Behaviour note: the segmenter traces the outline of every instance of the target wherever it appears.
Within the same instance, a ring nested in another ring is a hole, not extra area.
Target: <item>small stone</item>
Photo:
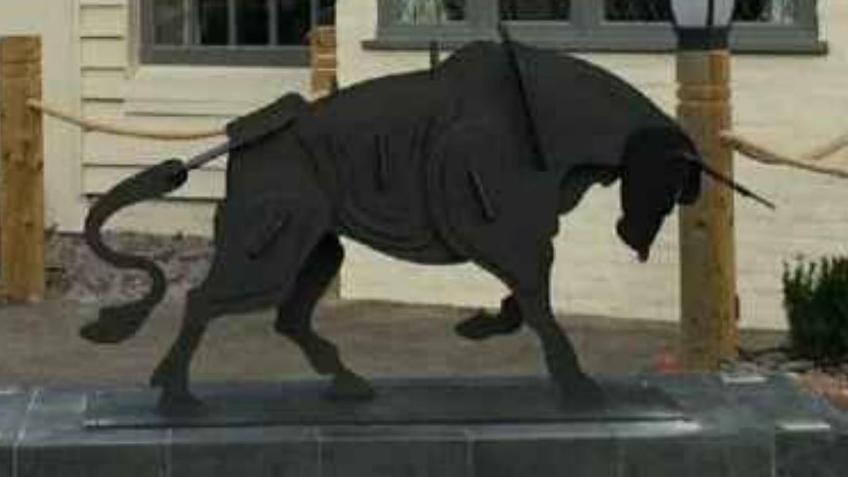
[[[779,370],[785,372],[802,373],[810,371],[815,369],[815,365],[813,361],[804,359],[797,360],[788,361],[779,366]]]
[[[780,351],[773,351],[757,357],[756,362],[765,369],[772,370],[778,370],[789,361],[789,357],[784,353]]]
[[[743,375],[754,374],[761,374],[762,368],[757,363],[750,361],[730,361],[722,363],[721,368],[721,372],[728,374],[739,374]]]

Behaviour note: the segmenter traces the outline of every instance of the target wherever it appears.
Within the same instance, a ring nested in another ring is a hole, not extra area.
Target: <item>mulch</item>
[[[848,412],[848,377],[844,373],[836,374],[829,374],[824,371],[815,370],[804,374],[796,376],[800,384],[811,391],[825,398],[835,407]]]

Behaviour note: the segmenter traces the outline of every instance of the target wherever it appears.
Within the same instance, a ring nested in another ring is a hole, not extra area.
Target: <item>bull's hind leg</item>
[[[352,371],[342,362],[336,346],[315,332],[312,326],[312,316],[316,304],[338,271],[343,260],[344,252],[338,237],[327,234],[312,252],[298,277],[292,294],[288,300],[278,308],[278,317],[274,327],[278,332],[288,337],[298,345],[315,371],[322,375],[332,375],[333,379],[329,394],[331,399],[350,400],[371,399],[375,394],[367,381]]]
[[[511,334],[520,331],[523,321],[518,303],[514,295],[510,295],[503,299],[498,314],[493,316],[485,311],[480,311],[472,317],[465,320],[460,323],[455,327],[455,331],[461,336],[470,340],[483,340],[494,336]]]
[[[189,292],[185,313],[179,335],[151,378],[151,385],[162,388],[160,411],[167,413],[183,413],[196,407],[200,402],[189,393],[189,372],[192,359],[210,321],[219,316],[229,313],[243,313],[268,308],[288,299],[296,284],[296,272],[307,262],[307,258],[325,233],[327,220],[326,209],[317,207],[309,208],[309,203],[301,202],[295,203],[280,202],[271,204],[272,210],[289,212],[287,221],[269,220],[271,226],[259,222],[258,233],[250,234],[250,229],[232,219],[250,209],[249,205],[235,210],[226,215],[233,221],[232,236],[216,235],[216,255],[209,274],[201,285]],[[261,238],[259,247],[255,247],[257,234]],[[272,219],[280,214],[265,214]],[[287,224],[289,228],[281,229],[280,223]]]
[[[150,381],[152,386],[161,388],[161,393],[157,409],[164,414],[182,414],[199,409],[202,403],[192,395],[189,389],[189,376],[191,360],[207,328],[211,316],[195,295],[189,293],[182,323],[178,336],[166,356],[155,369]]]

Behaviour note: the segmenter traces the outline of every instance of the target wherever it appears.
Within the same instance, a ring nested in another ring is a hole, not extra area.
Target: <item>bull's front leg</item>
[[[460,323],[455,327],[455,331],[461,336],[470,340],[482,340],[495,336],[512,334],[520,330],[523,323],[523,319],[516,299],[512,294],[502,300],[499,314],[493,315],[483,310],[481,310],[472,317],[465,320]]]

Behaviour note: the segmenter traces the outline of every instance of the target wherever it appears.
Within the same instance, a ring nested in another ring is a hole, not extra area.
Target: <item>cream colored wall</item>
[[[52,103],[87,116],[124,125],[178,130],[214,127],[287,91],[307,91],[307,69],[235,68],[137,65],[133,0],[38,0],[26,2],[0,2],[0,34],[42,32],[45,36],[45,96]],[[740,200],[737,224],[742,325],[748,327],[783,327],[779,283],[782,262],[799,254],[844,253],[848,246],[848,197],[847,184],[794,171],[759,166],[739,158],[737,171],[740,179],[779,202],[779,213],[771,214]],[[734,85],[737,129],[790,153],[799,153],[848,129],[848,93],[843,86],[848,64],[848,3],[837,0],[821,0],[824,35],[832,50],[828,57],[748,56],[734,58]],[[597,190],[589,194],[583,206],[567,217],[557,241],[558,256],[553,284],[555,305],[560,311],[670,320],[678,319],[676,224],[671,220],[660,239],[650,265],[638,265],[611,232],[618,209],[616,190]],[[46,126],[47,146],[48,220],[66,230],[79,230],[83,219],[82,194],[101,192],[126,175],[163,158],[188,155],[216,142],[168,143],[122,139],[79,131],[48,119]],[[497,305],[504,291],[499,283],[470,266],[443,268],[412,266],[379,256],[351,243],[343,276],[343,296],[471,305]],[[190,183],[168,200],[135,207],[119,215],[112,225],[116,228],[168,233],[210,233],[212,200],[223,195],[223,161],[192,175]],[[364,51],[360,42],[374,37],[377,0],[338,2],[340,80],[346,84],[387,73],[427,67],[426,53]],[[666,55],[586,55],[638,85],[671,112],[674,106],[673,58]]]
[[[220,127],[236,116],[264,104],[288,91],[307,92],[309,75],[307,68],[242,68],[186,66],[143,65],[138,62],[137,0],[82,0],[79,7],[82,95],[81,111],[85,117],[125,126],[170,131],[207,129]],[[116,229],[139,230],[161,233],[211,233],[213,201],[223,195],[225,161],[221,160],[191,175],[189,182],[166,200],[137,206],[116,216],[111,226]],[[185,157],[221,142],[223,138],[177,143],[123,138],[94,133],[85,133],[82,140],[81,190],[88,195],[103,192],[122,178],[134,173],[143,167],[171,157]],[[82,217],[78,215],[76,222],[65,224],[66,229],[80,229]]]
[[[20,1],[0,1],[0,36],[25,35],[38,35],[42,37],[43,59],[43,99],[65,110],[78,111],[80,102],[79,53],[76,25],[77,11],[75,1],[36,0]],[[77,129],[52,121],[47,121],[44,126],[45,144],[45,176],[46,204],[45,217],[48,225],[76,223],[81,215],[83,205],[79,194],[80,186],[79,175],[80,137]]]
[[[744,183],[776,200],[780,209],[774,214],[740,199],[737,210],[738,261],[742,327],[784,328],[780,285],[782,262],[799,255],[848,253],[848,183],[790,170],[760,166],[738,156],[737,174]],[[848,1],[822,0],[819,5],[824,37],[832,48],[828,56],[735,56],[734,61],[734,98],[736,130],[788,153],[799,154],[848,130]],[[675,321],[678,317],[677,221],[668,221],[649,264],[635,264],[631,255],[614,237],[613,226],[618,213],[617,189],[591,191],[580,208],[563,220],[561,235],[556,239],[557,253],[553,283],[554,304],[559,311]],[[349,244],[347,265],[342,278],[342,296],[470,305],[496,305],[505,291],[499,283],[471,267],[429,268],[405,264],[377,255],[356,244]],[[339,2],[337,17],[341,84],[345,85],[381,74],[427,67],[427,53],[365,51],[360,42],[374,37],[376,22],[376,0],[356,2]],[[674,60],[671,55],[632,55],[598,54],[583,56],[632,81],[671,113],[675,107]],[[848,164],[848,151],[833,159]]]

